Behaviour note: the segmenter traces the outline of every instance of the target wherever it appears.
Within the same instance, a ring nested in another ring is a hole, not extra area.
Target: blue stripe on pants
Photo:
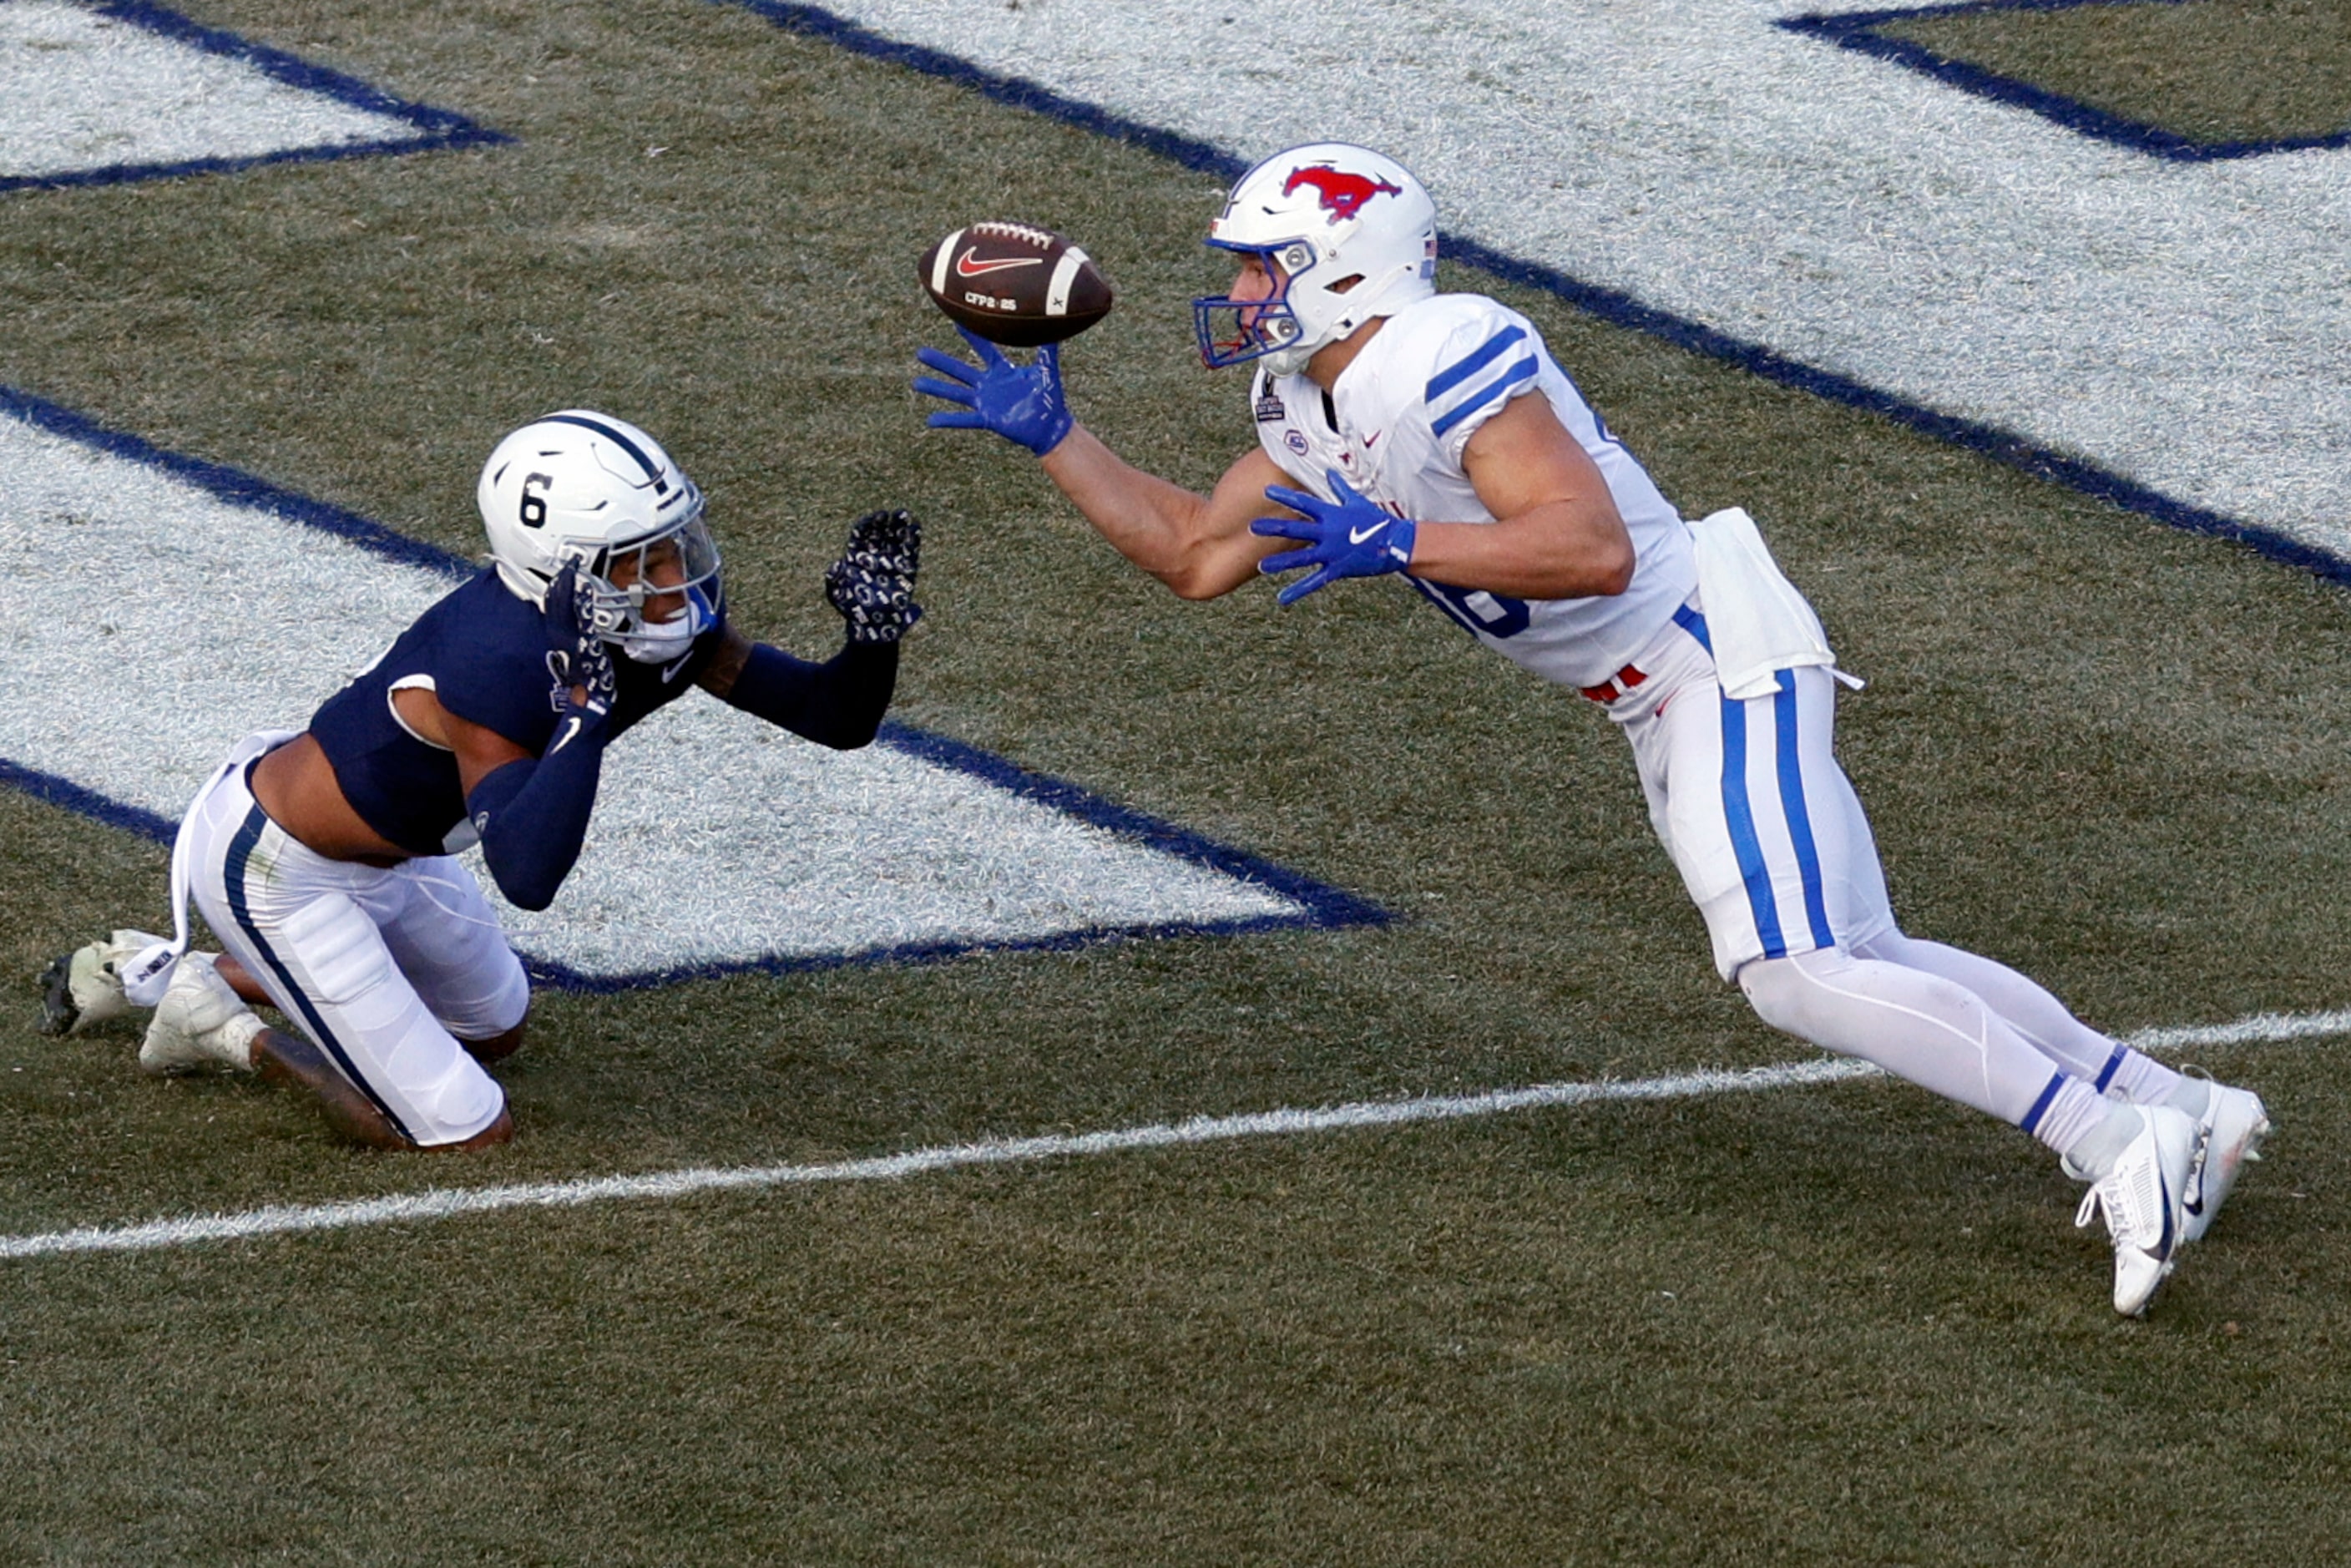
[[[1798,716],[1793,671],[1777,672],[1778,695],[1774,697],[1779,787],[1790,837],[1797,858],[1802,886],[1805,910],[1814,945],[1820,948],[1833,947],[1835,942],[1825,908],[1822,870],[1809,821],[1800,766]]]
[[[225,864],[225,885],[230,908],[239,926],[297,1005],[313,1038],[329,1055],[346,1078],[372,1103],[392,1127],[412,1145],[417,1140],[370,1084],[326,1024],[310,998],[303,991],[260,931],[251,914],[244,889],[249,858],[269,820],[257,804],[251,809],[233,839]]]
[[[1725,695],[1721,698],[1723,763],[1721,787],[1726,821],[1765,958],[1773,960],[1786,956],[1772,886],[1755,830],[1746,779],[1747,744],[1746,705]]]

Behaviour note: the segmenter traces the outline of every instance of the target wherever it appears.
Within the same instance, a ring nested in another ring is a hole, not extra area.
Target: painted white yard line
[[[2126,1038],[2126,1043],[2151,1054],[2163,1055],[2188,1049],[2254,1043],[2285,1042],[2351,1033],[2351,1009],[2297,1015],[2261,1013],[2228,1024],[2145,1030]]]
[[[1489,1116],[1519,1111],[1607,1102],[1667,1100],[1796,1087],[1879,1075],[1876,1068],[1851,1060],[1825,1058],[1748,1070],[1708,1071],[1635,1081],[1556,1083],[1475,1094],[1280,1110],[1082,1134],[987,1141],[829,1164],[679,1170],[550,1183],[465,1189],[435,1189],[380,1198],[0,1237],[0,1260],[96,1252],[152,1250],[228,1239],[438,1218],[522,1207],[558,1207],[627,1199],[674,1199],[707,1192],[899,1178],[938,1171],[1228,1141]],[[2129,1037],[2128,1043],[2157,1054],[2194,1048],[2302,1040],[2351,1033],[2351,1010],[2298,1015],[2260,1014],[2230,1024],[2149,1030]]]

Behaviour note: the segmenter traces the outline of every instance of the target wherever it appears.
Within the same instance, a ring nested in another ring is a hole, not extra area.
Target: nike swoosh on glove
[[[1331,469],[1325,474],[1338,499],[1335,503],[1285,486],[1269,486],[1263,494],[1270,500],[1303,514],[1298,518],[1259,517],[1250,524],[1252,534],[1305,541],[1305,548],[1271,555],[1259,563],[1259,572],[1270,575],[1311,567],[1319,569],[1310,577],[1287,584],[1278,591],[1277,601],[1284,607],[1341,578],[1377,575],[1408,570],[1417,530],[1414,520],[1392,515],[1354,490],[1339,472]]]

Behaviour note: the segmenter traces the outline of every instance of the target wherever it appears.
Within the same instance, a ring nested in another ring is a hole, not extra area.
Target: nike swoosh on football
[[[956,258],[955,266],[958,277],[973,277],[1005,269],[1035,265],[1043,265],[1043,257],[1011,257],[982,262],[975,260],[977,247],[969,247]]]

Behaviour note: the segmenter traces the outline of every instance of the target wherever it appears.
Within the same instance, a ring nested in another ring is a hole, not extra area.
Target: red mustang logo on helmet
[[[1340,170],[1325,163],[1297,169],[1290,173],[1282,189],[1282,195],[1290,195],[1301,184],[1316,189],[1322,208],[1332,214],[1332,224],[1352,217],[1377,193],[1403,194],[1402,188],[1394,183]]]

